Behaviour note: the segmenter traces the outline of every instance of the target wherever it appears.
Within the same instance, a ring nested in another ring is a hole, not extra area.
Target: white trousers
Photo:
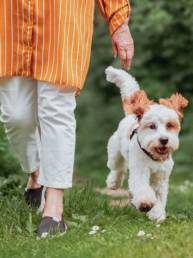
[[[33,172],[39,169],[40,173],[38,183],[47,187],[64,189],[72,186],[75,145],[75,140],[76,122],[74,112],[76,106],[75,93],[62,90],[55,87],[46,82],[41,81],[37,81],[27,77],[18,77],[0,78],[0,93],[1,115],[1,120],[4,124],[5,130],[11,146],[20,162],[23,170],[27,172]]]

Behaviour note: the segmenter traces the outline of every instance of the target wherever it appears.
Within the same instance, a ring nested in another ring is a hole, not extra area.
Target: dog
[[[130,192],[132,196],[131,203],[139,210],[146,213],[149,219],[159,223],[165,220],[166,216],[166,211],[165,211],[167,199],[169,178],[173,168],[174,164],[172,157],[173,152],[179,148],[179,134],[181,127],[181,121],[183,117],[183,109],[188,105],[188,101],[180,94],[175,94],[167,99],[161,99],[156,103],[148,98],[145,92],[141,90],[135,78],[123,70],[109,67],[105,70],[107,82],[115,83],[120,89],[125,116],[120,122],[118,128],[110,138],[107,145],[108,155],[108,159],[107,166],[110,171],[106,180],[107,187],[111,189],[117,189],[122,185],[125,173],[129,170],[129,179],[128,183]]]

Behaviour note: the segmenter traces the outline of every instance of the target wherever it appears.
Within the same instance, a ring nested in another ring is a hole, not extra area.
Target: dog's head
[[[181,128],[180,123],[183,117],[183,109],[188,105],[188,101],[183,97],[179,94],[172,95],[169,99],[160,99],[158,104],[148,99],[147,94],[143,91],[137,91],[131,96],[123,99],[124,108],[127,114],[135,114],[139,120],[138,135],[141,146],[151,154],[154,159],[162,161],[167,159],[174,151],[178,149],[179,145],[179,140],[178,136]]]

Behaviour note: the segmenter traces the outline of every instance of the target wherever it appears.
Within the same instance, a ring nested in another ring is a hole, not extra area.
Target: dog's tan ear
[[[145,92],[141,90],[137,91],[135,93],[128,97],[125,97],[123,100],[123,105],[124,111],[128,114],[135,114],[140,120],[145,112],[146,112],[150,105],[152,105],[154,102],[148,99],[148,98]]]
[[[180,94],[177,93],[173,95],[168,99],[161,99],[160,98],[159,103],[175,110],[178,115],[180,119],[183,119],[183,109],[186,108],[188,104],[188,100],[185,98]]]

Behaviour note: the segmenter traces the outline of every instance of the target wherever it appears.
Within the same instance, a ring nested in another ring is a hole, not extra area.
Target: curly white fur
[[[120,88],[121,94],[122,99],[123,97],[132,95],[135,91],[139,90],[140,88],[137,82],[134,77],[133,77],[125,71],[121,69],[115,69],[114,67],[110,66],[105,70],[107,82],[108,81],[114,83]]]
[[[106,180],[107,186],[112,189],[115,189],[121,186],[125,173],[129,168],[129,190],[133,196],[132,201],[133,204],[136,208],[147,212],[147,216],[152,220],[158,222],[162,222],[166,217],[165,209],[167,200],[169,177],[173,168],[174,163],[172,159],[172,152],[176,150],[179,147],[178,130],[169,130],[165,127],[168,121],[174,121],[179,127],[179,119],[177,113],[173,110],[162,105],[157,104],[153,104],[143,116],[141,120],[139,121],[135,114],[127,115],[120,121],[118,128],[110,138],[108,144],[108,160],[107,165],[110,170],[110,172]],[[113,68],[112,66],[106,69],[107,80],[116,84],[120,89],[122,98],[132,95],[134,92],[139,90],[139,86],[135,79],[123,70]],[[160,138],[168,139],[167,147],[168,149],[168,158],[159,161],[154,160],[145,153],[140,147],[138,140],[141,144],[141,147],[152,153],[154,155],[153,151],[156,146],[160,146]],[[151,123],[156,124],[156,130],[151,129],[147,125]],[[136,128],[138,130],[130,140],[131,135]]]

